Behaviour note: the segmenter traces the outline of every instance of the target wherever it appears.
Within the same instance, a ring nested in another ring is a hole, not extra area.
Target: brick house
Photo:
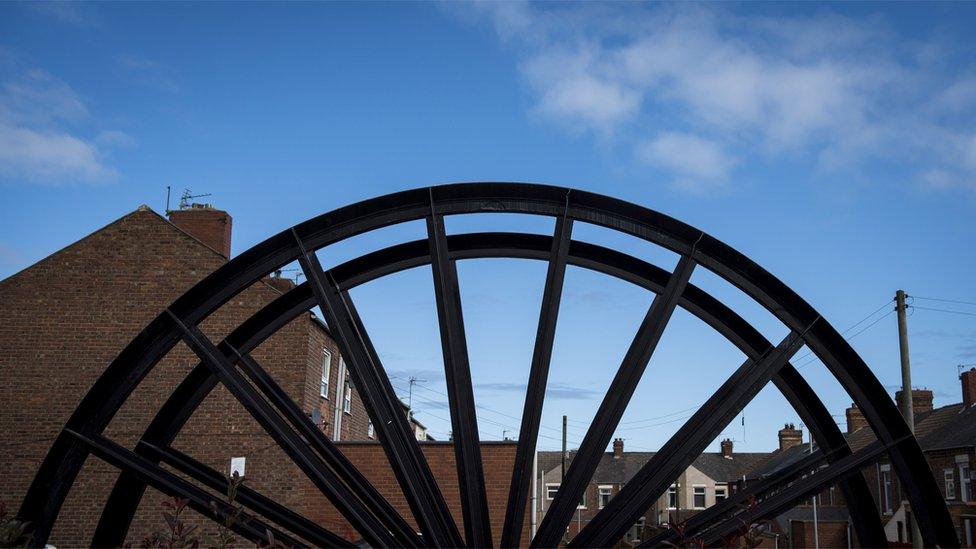
[[[144,326],[180,295],[230,258],[232,223],[229,213],[198,204],[169,213],[169,219],[143,206],[0,282],[0,402],[0,427],[5,435],[0,452],[0,501],[16,510],[54,437],[101,372]],[[380,444],[371,442],[373,431],[359,395],[350,384],[345,365],[325,326],[311,313],[301,314],[251,353],[333,441],[366,441],[339,448],[356,456],[372,468],[363,474],[380,477],[391,474]],[[329,504],[233,397],[219,384],[188,422],[172,445],[218,471],[228,471],[231,458],[246,457],[246,484],[306,516],[327,518]],[[156,366],[110,423],[105,435],[131,448],[164,401],[199,359],[181,343]],[[93,456],[86,463],[64,505],[49,541],[56,546],[87,546],[118,471]],[[293,286],[290,280],[271,276],[252,285],[209,317],[200,328],[217,342],[249,316]],[[161,528],[162,495],[149,489],[130,529],[129,540],[137,544],[146,535]],[[431,464],[450,505],[457,507],[453,454],[436,446],[424,452],[450,455]],[[511,470],[510,445],[485,446],[498,470]],[[396,483],[386,483],[380,491],[392,501],[403,501]],[[415,421],[418,438],[429,439],[423,426]],[[322,524],[342,529],[339,519]],[[408,507],[398,505],[405,517],[409,517]]]
[[[973,547],[976,542],[976,487],[971,473],[976,461],[976,368],[960,373],[963,402],[934,408],[932,390],[914,389],[912,395],[916,434],[930,468],[940,486],[963,547]],[[888,540],[893,543],[911,544],[911,509],[903,495],[899,479],[892,471],[890,461],[885,457],[861,469],[882,518]],[[819,541],[821,546],[847,547],[849,542],[855,546],[845,500],[836,486],[830,486],[817,496]],[[793,547],[813,547],[812,505],[805,504],[788,511],[774,521],[775,530],[787,538]],[[848,441],[853,451],[857,451],[874,442],[875,437],[859,409],[853,406],[846,411]],[[758,478],[803,457],[810,450],[805,444],[793,448],[773,458],[750,474],[750,478]],[[898,390],[894,398],[901,407],[902,392]]]
[[[659,498],[625,537],[626,542],[636,543],[657,527],[661,527],[671,521],[681,521],[727,497],[731,486],[741,477],[769,457],[769,452],[747,453],[733,453],[733,441],[726,439],[721,442],[722,452],[703,452],[681,475],[668,491]],[[566,535],[567,540],[575,536],[621,489],[656,452],[624,452],[624,440],[618,438],[613,441],[613,451],[604,453],[578,507]],[[538,457],[538,516],[540,522],[559,489],[561,474],[561,451],[542,451]],[[566,464],[567,470],[575,455],[575,450],[567,454]]]

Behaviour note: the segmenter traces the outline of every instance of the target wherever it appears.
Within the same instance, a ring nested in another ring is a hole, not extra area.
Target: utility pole
[[[561,466],[561,473],[560,482],[562,483],[565,477],[566,469],[567,443],[567,416],[563,414],[562,419],[562,443]]]
[[[813,529],[814,537],[814,549],[819,549],[819,530],[818,519],[817,500],[819,493],[814,493],[812,501]],[[812,455],[814,450],[813,445],[812,431],[809,435],[809,450]]]
[[[915,429],[909,351],[906,306],[905,302],[906,296],[904,290],[897,290],[895,298],[898,321],[899,341],[901,363],[902,385],[902,413],[912,433]],[[913,512],[912,514],[911,526],[912,530],[912,544],[914,548],[922,548],[921,536]]]
[[[412,392],[414,384],[419,383],[427,382],[427,380],[419,379],[414,376],[410,376],[408,380],[409,385],[408,400],[408,408],[412,416]]]

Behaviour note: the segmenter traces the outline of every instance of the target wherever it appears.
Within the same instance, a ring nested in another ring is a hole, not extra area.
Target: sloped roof
[[[976,408],[972,407],[965,410],[960,402],[920,413],[915,416],[915,434],[923,450],[927,451],[946,448],[971,447],[976,445]],[[869,427],[864,427],[846,436],[853,451],[860,450],[877,439]]]
[[[944,407],[937,410],[938,414],[933,414],[918,426],[916,432],[923,450],[933,450],[976,446],[976,407],[972,406],[964,409],[961,403]],[[923,431],[922,424],[932,424]]]
[[[715,481],[720,482],[732,481],[740,478],[750,470],[769,457],[770,453],[734,453],[732,459],[727,459],[720,453],[703,453],[697,457],[692,466]],[[657,452],[624,452],[620,458],[614,458],[612,452],[604,452],[592,478],[592,483],[626,484]],[[545,451],[539,453],[538,467],[545,472],[560,468],[560,451]],[[576,451],[569,451],[567,457],[567,469],[576,455]]]

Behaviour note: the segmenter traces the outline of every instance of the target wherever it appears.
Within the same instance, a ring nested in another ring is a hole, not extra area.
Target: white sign
[[[240,477],[244,477],[245,473],[245,457],[232,457],[230,465],[230,475],[232,478],[236,472]]]

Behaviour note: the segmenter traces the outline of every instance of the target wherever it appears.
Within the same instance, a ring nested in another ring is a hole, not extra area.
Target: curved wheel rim
[[[920,448],[880,383],[842,337],[797,295],[762,268],[718,240],[669,217],[641,207],[591,193],[539,185],[482,183],[449,185],[396,193],[336,210],[295,226],[265,241],[226,264],[174,302],[169,309],[154,320],[113,362],[82,402],[49,452],[22,505],[21,516],[36,521],[35,542],[45,542],[56,514],[90,448],[84,438],[99,436],[107,423],[144,376],[177,341],[192,336],[195,326],[230,298],[277,267],[300,259],[326,317],[334,310],[346,314],[327,319],[354,358],[357,352],[354,344],[362,327],[346,293],[318,265],[313,252],[348,237],[395,223],[419,219],[429,220],[428,260],[433,263],[443,335],[457,329],[460,311],[457,301],[457,285],[450,242],[443,231],[443,215],[499,211],[556,216],[557,233],[549,239],[550,279],[561,254],[567,255],[572,220],[593,223],[634,235],[679,253],[687,271],[682,278],[672,274],[659,295],[662,315],[648,330],[651,339],[686,290],[690,269],[700,264],[735,285],[772,312],[795,336],[777,357],[767,346],[752,349],[754,353],[769,352],[756,362],[787,362],[789,350],[803,342],[818,356],[858,404],[904,483],[926,544],[949,546],[959,544],[933,477],[909,472],[927,470]],[[477,442],[473,410],[470,392],[462,330],[459,338],[444,337],[445,363],[459,375],[452,393],[452,417],[469,436],[455,447],[467,446],[469,451],[455,450],[460,462],[468,460],[459,473],[470,473],[461,486],[470,489],[464,503],[467,544],[478,545],[489,539],[486,511],[478,506],[484,500],[479,461],[469,460]],[[613,513],[600,513],[573,543],[602,545],[621,532],[621,524],[633,518],[638,487],[623,490]],[[440,509],[425,518],[418,517],[426,544],[451,545],[461,541],[451,518]],[[563,517],[549,512],[534,543],[541,546],[553,545],[552,533],[558,531]],[[429,498],[426,503],[444,505],[439,492],[421,479],[421,485],[408,485]],[[397,456],[411,475],[422,470],[426,463],[411,463],[409,447]],[[379,362],[366,339],[357,354],[364,364]],[[802,377],[780,366],[779,375],[795,376],[784,395],[797,390]],[[749,329],[728,330],[741,344]],[[381,382],[366,400],[384,395]],[[573,502],[572,492],[561,492],[558,498]],[[418,497],[412,506],[415,516],[424,498]],[[594,436],[591,446],[598,446],[606,435]],[[577,477],[589,480],[584,464]],[[643,483],[660,484],[660,479],[646,478]],[[603,428],[616,426],[612,416]]]

